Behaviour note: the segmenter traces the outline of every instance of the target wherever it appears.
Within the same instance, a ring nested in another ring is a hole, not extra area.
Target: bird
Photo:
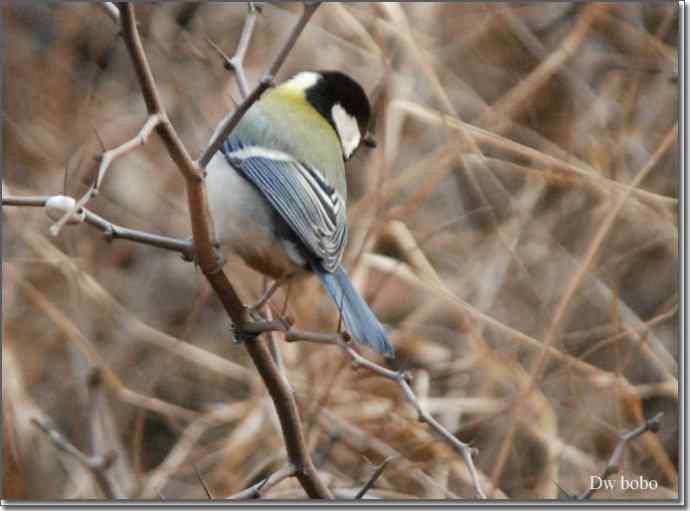
[[[347,188],[345,164],[362,145],[376,147],[375,138],[368,128],[372,108],[363,87],[350,76],[338,70],[301,71],[269,90],[251,106],[209,162],[206,176],[209,210],[218,246],[223,254],[234,252],[251,268],[277,281],[301,274],[316,274],[330,298],[340,312],[345,328],[352,337],[390,359],[395,358],[395,350],[380,322],[353,285],[342,262],[348,236],[347,213]]]

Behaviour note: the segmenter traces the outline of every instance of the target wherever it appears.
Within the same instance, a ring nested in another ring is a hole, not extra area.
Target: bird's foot
[[[240,344],[253,341],[262,333],[257,327],[267,320],[260,311],[251,307],[245,307],[245,321],[241,324],[231,323],[230,328],[235,343]]]
[[[268,302],[275,293],[280,287],[291,279],[294,275],[294,273],[290,273],[285,275],[279,279],[273,282],[264,292],[257,302],[248,308],[250,315],[256,313],[261,314],[260,311]]]

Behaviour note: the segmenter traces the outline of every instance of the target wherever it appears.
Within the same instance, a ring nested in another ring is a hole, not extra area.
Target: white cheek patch
[[[345,159],[348,159],[359,145],[361,140],[361,135],[356,118],[348,114],[340,104],[336,103],[332,108],[331,115],[341,142]]]

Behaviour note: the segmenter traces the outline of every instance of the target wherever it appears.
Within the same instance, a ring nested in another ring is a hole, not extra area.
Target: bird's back
[[[285,91],[278,88],[270,91],[248,111],[231,136],[239,138],[243,145],[251,145],[255,143],[265,148],[285,152],[296,159],[317,169],[338,192],[345,202],[347,198],[347,191],[344,164],[340,142],[333,128],[314,108],[304,101],[291,101],[290,95],[298,93],[289,90]]]

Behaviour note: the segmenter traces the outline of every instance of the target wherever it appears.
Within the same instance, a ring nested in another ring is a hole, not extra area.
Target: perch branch
[[[157,131],[161,137],[171,157],[185,177],[196,259],[202,271],[216,293],[228,314],[235,324],[242,325],[246,324],[246,311],[236,292],[218,262],[212,242],[206,196],[201,167],[191,159],[187,150],[167,117],[136,26],[133,5],[123,2],[119,6],[122,22],[123,36],[136,71],[149,115],[159,113],[164,120],[157,126]],[[319,477],[309,455],[303,433],[297,406],[290,388],[281,376],[266,346],[259,342],[250,341],[243,343],[264,382],[276,408],[283,432],[289,461],[295,468],[295,474],[307,494],[313,498],[332,498],[332,494]],[[317,5],[305,5],[304,13],[266,76],[271,79],[286,57]],[[255,90],[236,111],[226,126],[227,133],[219,133],[207,151],[207,158],[203,166],[220,147],[220,143],[249,107],[259,96],[263,88],[260,83]]]

